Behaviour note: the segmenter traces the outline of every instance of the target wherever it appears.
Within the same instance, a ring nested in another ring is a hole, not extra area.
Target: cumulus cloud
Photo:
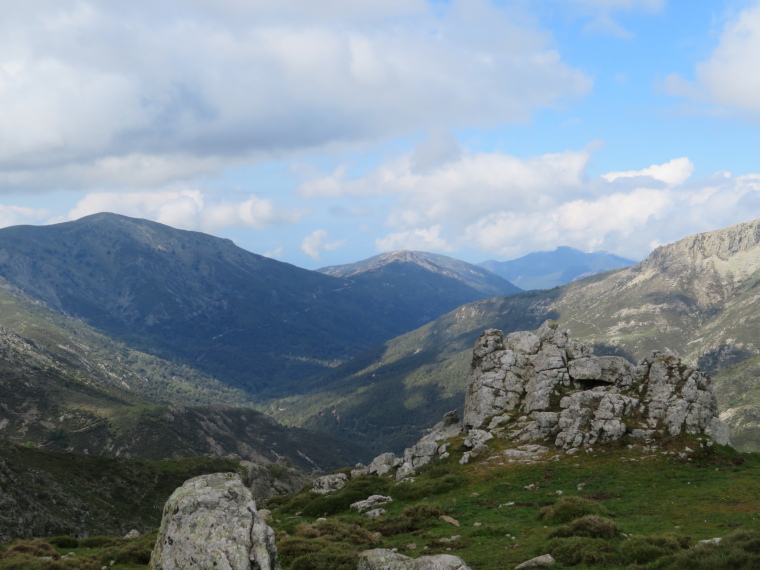
[[[514,22],[506,11],[485,0],[454,0],[446,5],[418,0],[368,0],[360,5],[347,0],[266,2],[175,0],[157,6],[152,2],[106,3],[89,0],[34,0],[5,7],[0,25],[0,132],[14,135],[0,137],[0,176],[16,177],[16,188],[40,187],[58,177],[60,185],[95,187],[93,179],[110,178],[122,163],[132,164],[131,176],[171,181],[245,160],[411,133],[443,124],[453,127],[473,127],[527,120],[536,108],[556,106],[561,100],[585,94],[592,84],[589,77],[564,63],[545,31]],[[37,180],[36,172],[52,174]]]
[[[423,174],[413,172],[414,153],[393,159],[362,177],[351,177],[344,171],[328,175],[330,196],[382,196],[396,201],[384,220],[388,232],[374,242],[377,250],[414,249],[448,252],[477,249],[485,255],[508,259],[538,250],[552,249],[558,245],[569,245],[586,251],[607,250],[636,259],[646,257],[655,242],[667,243],[698,231],[707,231],[760,217],[760,174],[735,176],[722,172],[706,178],[692,179],[694,166],[686,156],[636,170],[612,172],[591,178],[587,172],[591,152],[584,149],[523,159],[501,153],[474,153],[463,151],[459,157]],[[326,187],[322,179],[304,183],[305,195],[314,195]]]
[[[36,209],[32,208],[0,204],[0,227],[5,227],[22,224],[26,224],[39,223],[47,219],[51,216],[51,212],[46,209]]]
[[[652,165],[645,169],[634,171],[611,172],[602,175],[602,178],[610,182],[623,178],[649,177],[671,185],[677,185],[682,183],[690,177],[694,169],[692,162],[686,157],[681,157],[670,161],[661,165]]]
[[[307,255],[314,260],[319,260],[323,251],[331,251],[342,247],[347,244],[345,239],[334,240],[330,241],[329,234],[326,230],[318,229],[306,236],[301,243],[301,250]]]
[[[378,251],[415,250],[420,251],[429,251],[433,250],[442,251],[453,251],[454,248],[449,245],[446,240],[441,237],[442,226],[438,225],[428,228],[418,228],[406,231],[393,233],[389,234],[382,238],[375,239],[375,245]]]
[[[274,225],[295,224],[305,215],[307,211],[279,208],[272,200],[252,195],[241,201],[217,200],[207,198],[201,191],[192,189],[169,190],[156,192],[102,193],[90,193],[80,200],[68,214],[68,219],[77,219],[84,216],[104,211],[118,213],[129,216],[150,219],[178,228],[210,232],[233,227],[245,227],[261,230]]]
[[[760,110],[760,76],[756,71],[760,66],[760,2],[754,2],[753,5],[738,13],[736,17],[725,24],[719,39],[718,45],[707,60],[698,64],[695,69],[695,81],[690,81],[677,74],[669,75],[664,85],[671,94],[688,97],[698,102],[707,102],[757,115]]]

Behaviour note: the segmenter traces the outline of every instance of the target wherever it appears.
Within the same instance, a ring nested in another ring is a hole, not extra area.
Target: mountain
[[[322,268],[318,272],[341,278],[366,291],[376,291],[377,296],[385,295],[393,300],[393,306],[385,309],[386,314],[405,314],[416,319],[415,328],[424,324],[459,306],[480,299],[517,293],[521,290],[504,279],[480,267],[442,255],[415,251],[396,251],[378,255],[356,263]]]
[[[681,355],[685,361],[711,373],[760,355],[760,313],[756,310],[760,296],[760,220],[713,232],[692,236],[653,251],[647,259],[633,266],[581,279],[555,289],[482,300],[461,307],[427,325],[381,345],[324,375],[320,392],[307,392],[276,403],[284,411],[272,411],[278,419],[327,431],[397,451],[460,402],[469,367],[470,351],[481,331],[493,327],[507,332],[534,329],[547,319],[555,319],[575,337],[595,347],[598,354],[618,354],[637,361],[652,350],[670,349]]]
[[[509,261],[499,261],[491,260],[480,263],[479,265],[506,279],[525,290],[551,289],[581,278],[615,269],[633,266],[635,262],[607,252],[596,252],[586,253],[570,247],[560,246],[553,251],[537,252]]]
[[[263,414],[252,409],[227,406],[207,406],[159,405],[145,400],[127,390],[124,378],[134,382],[136,375],[127,368],[118,373],[109,367],[109,361],[92,354],[83,359],[74,358],[71,350],[62,358],[34,341],[21,337],[0,326],[0,391],[3,395],[0,407],[0,438],[41,449],[141,459],[158,459],[200,456],[233,456],[260,464],[272,464],[283,458],[302,470],[328,470],[366,457],[364,450],[356,444],[333,437],[295,428],[285,428]],[[87,372],[92,367],[108,373],[100,376]]]
[[[65,315],[76,318],[134,350],[180,364],[225,383],[229,388],[263,396],[288,394],[307,379],[353,357],[365,349],[413,329],[455,307],[464,287],[459,280],[431,273],[391,276],[386,283],[360,277],[341,278],[299,268],[242,250],[230,241],[195,232],[178,230],[153,222],[105,213],[51,226],[18,226],[0,229],[0,276],[6,286]],[[421,286],[426,302],[414,303],[409,300],[415,283]]]

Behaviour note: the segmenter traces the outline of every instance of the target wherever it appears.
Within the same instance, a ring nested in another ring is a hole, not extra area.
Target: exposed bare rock
[[[255,501],[239,475],[231,473],[219,473],[192,478],[174,492],[165,505],[163,518],[149,568],[156,570],[183,570],[216,568],[220,570],[280,570],[275,542],[274,532],[257,513]]]
[[[374,459],[370,464],[367,469],[368,474],[381,476],[386,474],[394,468],[401,464],[402,460],[396,457],[394,453],[388,452],[389,453],[384,453],[374,458]]]
[[[515,570],[524,570],[536,568],[540,568],[550,566],[556,563],[555,559],[549,554],[545,554],[531,559],[515,567]]]
[[[461,434],[462,428],[456,411],[451,411],[446,413],[441,421],[433,427],[431,431],[420,439],[415,445],[405,450],[402,462],[396,474],[397,481],[403,479],[414,474],[417,468],[427,464],[435,457],[446,453],[446,445],[439,443]]]
[[[485,330],[475,345],[464,410],[464,425],[471,432],[464,444],[474,450],[483,443],[483,429],[499,427],[512,439],[523,442],[551,441],[558,447],[567,449],[620,439],[624,435],[647,439],[658,433],[673,436],[683,433],[706,435],[721,444],[728,444],[728,429],[719,419],[711,380],[706,374],[685,365],[674,354],[654,352],[635,365],[620,357],[610,356],[595,357],[587,346],[572,340],[552,322],[547,321],[534,333],[523,331],[504,335],[496,329]]]
[[[372,549],[360,554],[359,559],[358,570],[471,570],[460,557],[448,555],[426,556],[415,559],[399,554],[388,549]]]
[[[311,491],[312,492],[320,494],[324,494],[332,492],[342,488],[348,480],[348,476],[343,473],[339,473],[337,474],[331,474],[322,476],[315,479]]]
[[[378,495],[372,495],[365,500],[356,502],[350,505],[351,508],[361,512],[373,509],[385,504],[392,502],[392,498],[388,496]]]

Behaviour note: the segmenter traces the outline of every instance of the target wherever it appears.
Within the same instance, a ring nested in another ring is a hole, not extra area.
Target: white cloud
[[[688,97],[699,102],[707,102],[753,114],[760,112],[760,75],[756,72],[760,67],[760,2],[754,2],[752,6],[746,8],[724,26],[717,46],[709,59],[696,65],[696,78],[692,83],[676,73],[667,77],[664,86],[671,94]]]
[[[233,227],[246,227],[259,230],[276,225],[297,223],[306,212],[279,208],[272,200],[250,195],[244,200],[236,202],[225,200],[210,200],[199,190],[184,189],[178,190],[171,189],[157,192],[105,193],[92,193],[85,196],[68,214],[68,219],[77,219],[84,216],[100,212],[112,212],[135,217],[151,219],[178,228],[210,232]]]
[[[442,227],[438,225],[427,228],[419,228],[401,232],[392,233],[382,238],[375,239],[375,246],[378,251],[387,252],[399,250],[434,251],[451,251],[454,249],[440,235]]]
[[[22,224],[40,223],[51,216],[51,212],[46,209],[36,209],[11,205],[6,205],[0,204],[0,227],[5,227]]]
[[[527,120],[535,110],[588,92],[592,80],[564,63],[545,31],[514,22],[506,11],[485,0],[460,0],[438,5],[418,0],[368,0],[360,5],[346,0],[265,2],[178,0],[157,6],[154,2],[104,3],[91,0],[35,0],[4,7],[0,28],[0,133],[0,178],[13,178],[11,187],[45,189],[51,179],[59,187],[96,187],[96,180],[113,179],[115,171],[127,169],[130,177],[162,184],[260,156],[271,156],[416,132],[442,124],[452,127],[488,126]]]
[[[649,177],[666,183],[672,185],[682,184],[690,177],[694,169],[692,162],[686,157],[681,157],[670,161],[661,165],[652,165],[645,169],[634,171],[612,172],[604,174],[601,177],[609,182],[622,178]]]
[[[760,217],[760,175],[733,176],[723,171],[707,178],[692,179],[694,164],[685,156],[641,169],[608,173],[593,179],[587,172],[590,150],[558,153],[523,159],[500,153],[474,153],[463,151],[459,157],[423,174],[413,172],[413,153],[392,159],[362,177],[350,177],[345,170],[329,176],[329,197],[361,195],[371,200],[380,195],[395,202],[384,221],[389,233],[374,240],[377,250],[411,249],[454,252],[464,249],[477,249],[489,256],[507,259],[538,250],[552,249],[558,245],[568,245],[587,251],[603,249],[636,259],[647,255],[653,242],[667,243],[696,232],[707,231]],[[303,185],[304,195],[319,196],[318,190],[327,186],[318,179]]]
[[[318,229],[306,236],[301,243],[301,250],[307,255],[314,260],[319,260],[323,251],[331,251],[343,247],[347,243],[345,239],[329,241],[329,234],[326,230]]]

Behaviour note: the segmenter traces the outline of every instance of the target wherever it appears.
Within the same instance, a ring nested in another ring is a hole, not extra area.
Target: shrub
[[[79,547],[79,540],[73,537],[69,536],[58,536],[47,539],[48,542],[54,546],[63,549],[71,549]]]
[[[332,545],[317,552],[304,555],[295,559],[290,566],[290,570],[356,570],[358,563],[358,554],[354,551],[338,545]]]
[[[574,566],[579,564],[594,565],[601,565],[610,563],[614,549],[610,547],[606,541],[602,539],[581,537],[570,537],[568,538],[556,538],[549,541],[547,549],[549,553],[559,562],[565,565]]]
[[[658,545],[652,544],[641,537],[634,537],[624,542],[621,546],[620,551],[621,559],[628,564],[646,564],[654,561],[673,552]]]
[[[147,565],[150,561],[152,550],[152,544],[142,543],[131,543],[123,545],[115,551],[110,551],[103,557],[104,561],[109,560],[114,560],[119,564],[140,564]]]
[[[603,516],[609,514],[607,509],[601,504],[595,501],[576,496],[560,497],[553,505],[542,508],[539,515],[541,519],[549,521],[554,521],[562,523],[566,523],[587,515],[598,515]]]
[[[391,536],[414,532],[432,524],[444,513],[438,506],[425,503],[421,503],[404,509],[401,515],[395,518],[382,520],[378,519],[369,523],[372,529],[378,531],[385,536]]]
[[[36,557],[50,556],[54,558],[58,558],[59,554],[49,543],[41,539],[26,540],[22,539],[12,542],[2,557],[7,558],[17,554],[25,554]]]
[[[122,541],[118,538],[110,536],[95,536],[97,537],[92,537],[80,539],[79,542],[80,547],[85,548],[99,548],[115,546]]]
[[[610,539],[620,536],[620,532],[615,523],[608,519],[595,515],[588,515],[572,521],[570,524],[558,528],[551,533],[550,537],[582,537]]]
[[[314,524],[303,523],[299,524],[295,531],[296,536],[304,538],[318,538],[322,537],[343,543],[367,545],[375,545],[379,543],[379,538],[371,532],[354,523],[349,523],[335,519],[330,519],[325,521],[320,521]]]
[[[401,500],[420,500],[428,497],[446,493],[464,485],[467,481],[463,475],[450,473],[440,478],[428,480],[418,480],[414,483],[399,483],[393,489],[394,498]]]

